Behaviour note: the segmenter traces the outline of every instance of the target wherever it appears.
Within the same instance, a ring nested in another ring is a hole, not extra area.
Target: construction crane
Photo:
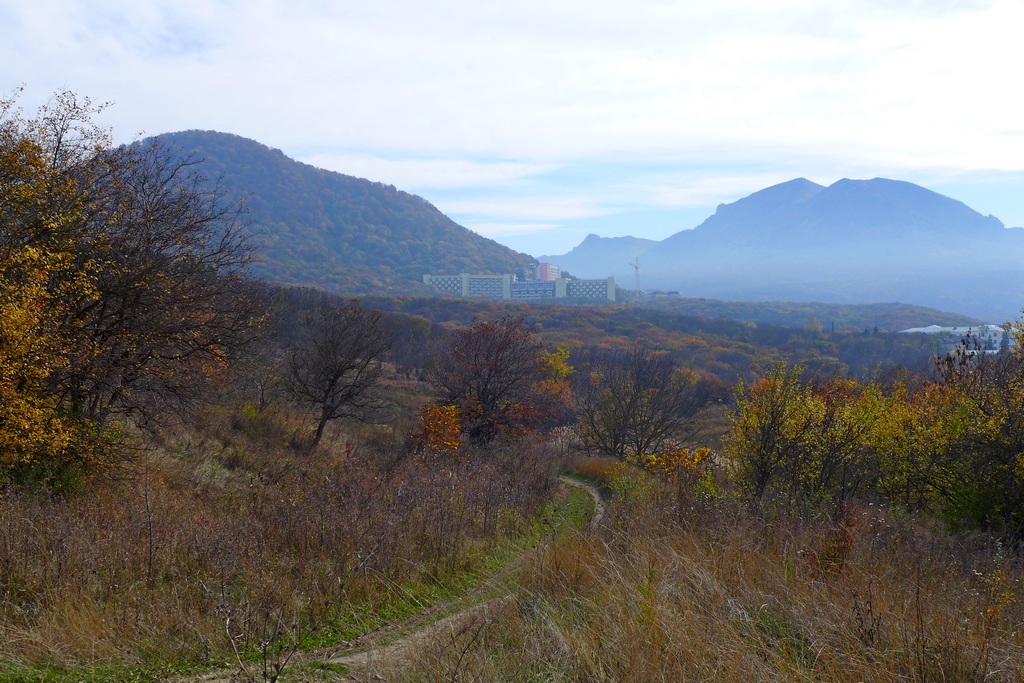
[[[629,263],[635,270],[635,294],[634,299],[638,300],[640,296],[640,275],[639,258],[640,257],[636,256],[633,262]]]

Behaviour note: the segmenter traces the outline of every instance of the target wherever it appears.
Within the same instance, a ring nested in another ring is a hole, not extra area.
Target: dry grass
[[[214,415],[204,429],[163,434],[162,443],[142,457],[133,476],[121,482],[89,481],[81,493],[63,501],[8,490],[0,496],[0,659],[17,667],[118,665],[217,664],[232,660],[230,639],[244,652],[255,653],[279,619],[287,638],[307,637],[307,644],[356,635],[438,593],[463,572],[479,565],[500,540],[526,531],[555,484],[551,466],[534,452],[477,454],[441,462],[403,455],[400,438],[390,433],[338,433],[313,457],[291,446],[300,424],[289,415]]]
[[[611,491],[614,481],[620,478],[631,469],[619,460],[605,457],[579,457],[572,462],[572,471],[596,485],[607,493]]]
[[[459,653],[460,680],[670,681],[1024,681],[1024,608],[1020,600],[1021,561],[988,537],[951,536],[925,520],[901,519],[870,506],[850,512],[841,525],[815,520],[761,518],[724,500],[681,513],[673,494],[640,486],[612,504],[609,518],[598,537],[566,537],[538,550],[523,575],[516,605],[474,632],[424,650],[418,664],[428,680],[454,680],[452,652]]]
[[[280,621],[284,647],[303,637],[306,645],[352,637],[387,620],[398,620],[445,588],[458,592],[456,577],[479,563],[501,538],[523,532],[553,486],[550,459],[533,452],[479,454],[440,462],[405,456],[401,436],[389,430],[338,431],[313,458],[294,448],[302,423],[290,415],[214,415],[205,429],[168,433],[125,482],[89,482],[81,494],[63,501],[7,491],[0,499],[0,659],[16,667],[230,663],[233,646],[254,656]],[[1016,552],[983,535],[953,536],[926,520],[902,517],[870,505],[849,511],[841,521],[760,516],[724,497],[686,496],[613,461],[586,460],[579,469],[615,495],[598,533],[552,536],[526,557],[515,596],[473,611],[422,642],[402,661],[389,663],[388,680],[645,681],[1024,681],[1024,605],[1021,600],[1022,561]]]

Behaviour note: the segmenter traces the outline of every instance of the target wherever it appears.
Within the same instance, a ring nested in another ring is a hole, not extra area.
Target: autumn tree
[[[887,410],[888,401],[874,385],[863,385],[854,380],[836,378],[815,382],[803,381],[803,366],[777,363],[748,388],[741,383],[738,388],[732,427],[723,440],[735,482],[753,501],[769,497],[776,502],[805,509],[838,509],[839,504],[865,490],[875,490],[879,475],[877,453],[868,446],[881,417]]]
[[[803,366],[777,363],[748,388],[741,383],[738,389],[732,427],[724,439],[725,452],[731,463],[735,482],[755,501],[769,496],[785,504],[812,507],[836,504],[853,496],[865,485],[874,485],[877,475],[877,462],[868,455],[866,445],[879,413],[886,410],[876,387],[838,378],[814,383],[802,380]]]
[[[576,371],[572,377],[577,416],[576,432],[584,447],[620,459],[641,458],[654,455],[669,443],[687,437],[686,428],[701,405],[696,374],[684,368],[679,368],[667,354],[653,350],[641,343],[628,350],[611,351],[595,350],[576,361]]]
[[[1014,332],[1018,342],[1013,348],[999,352],[988,352],[968,339],[956,352],[946,357],[941,365],[940,383],[957,399],[952,405],[955,409],[944,422],[956,460],[950,468],[953,482],[943,502],[942,513],[953,525],[994,529],[1008,532],[1019,537],[1024,536],[1024,352],[1020,343],[1023,336],[1019,322]]]
[[[0,247],[0,468],[23,477],[34,471],[36,476],[46,476],[46,470],[58,470],[92,454],[87,447],[88,426],[64,413],[48,386],[51,376],[65,367],[69,361],[57,332],[58,322],[54,314],[60,308],[53,306],[45,285],[48,273],[54,262],[52,257],[32,248],[12,249]]]
[[[381,324],[381,312],[365,308],[354,300],[345,305],[325,304],[308,312],[305,319],[303,338],[291,352],[288,363],[287,385],[291,395],[298,402],[311,408],[318,418],[310,450],[317,449],[328,422],[341,419],[372,421],[380,417],[386,404],[374,391],[384,374],[383,358],[390,348],[390,341]]]
[[[232,351],[253,338],[263,304],[249,295],[244,270],[251,257],[240,207],[197,171],[196,162],[167,147],[146,143],[111,148],[108,135],[91,121],[104,108],[67,92],[60,92],[31,121],[10,121],[14,136],[36,144],[47,173],[62,192],[37,195],[35,201],[62,219],[20,221],[7,237],[27,246],[61,250],[72,258],[64,272],[53,273],[47,286],[65,308],[61,333],[68,347],[70,363],[53,376],[50,382],[62,405],[74,414],[102,424],[115,415],[153,416],[173,401],[195,394],[196,384],[223,370]],[[88,278],[88,287],[68,287],[68,280]]]
[[[432,376],[445,392],[447,402],[458,407],[463,428],[474,443],[487,444],[501,438],[516,436],[536,418],[537,406],[535,387],[546,376],[541,343],[538,337],[526,327],[524,316],[508,316],[495,321],[476,321],[468,328],[450,333],[438,350]]]
[[[54,169],[45,148],[12,112],[14,101],[0,101],[0,466],[8,475],[41,477],[96,455],[88,423],[68,414],[53,391],[53,377],[71,365],[71,350],[66,338],[65,322],[72,312],[68,301],[90,292],[91,280],[74,269],[74,243],[68,237],[82,207],[77,183]]]
[[[86,333],[80,339],[74,362],[61,380],[73,409],[101,422],[116,414],[156,414],[170,401],[177,403],[198,384],[224,370],[231,352],[255,338],[256,324],[262,312],[262,302],[250,295],[243,269],[250,255],[238,207],[227,201],[195,171],[193,162],[168,149],[152,145],[139,145],[110,151],[99,163],[98,176],[92,180],[90,207],[83,237],[90,249],[83,252],[80,265],[94,272],[94,292],[76,302],[75,316]]]
[[[892,393],[881,398],[864,445],[878,466],[877,492],[891,502],[912,511],[937,515],[954,528],[980,528],[1019,538],[1024,536],[1024,359],[1019,346],[1000,350],[986,349],[968,338],[959,348],[938,361],[938,373],[931,381],[909,386],[896,385]]]
[[[254,337],[263,305],[248,294],[244,268],[250,256],[240,209],[197,172],[195,163],[172,150],[147,143],[112,148],[108,134],[91,120],[104,108],[67,92],[60,92],[31,119],[22,118],[11,100],[0,104],[0,250],[7,266],[2,274],[11,311],[29,301],[39,322],[31,330],[45,333],[51,353],[44,377],[18,386],[36,387],[56,416],[101,430],[116,416],[154,417],[198,394],[197,387],[224,371],[231,353]]]
[[[457,406],[426,404],[420,408],[420,423],[412,438],[417,452],[430,456],[451,455],[459,449],[460,443],[461,426]]]
[[[875,456],[879,465],[878,491],[886,500],[914,512],[939,513],[964,490],[972,464],[962,458],[961,438],[975,431],[976,415],[962,393],[950,385],[932,382],[910,391],[901,386],[884,398],[876,412],[877,417],[865,445]]]

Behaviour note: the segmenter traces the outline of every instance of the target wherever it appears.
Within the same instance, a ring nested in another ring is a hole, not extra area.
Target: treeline
[[[908,335],[877,330],[850,330],[833,333],[818,326],[793,327],[683,314],[649,307],[625,305],[592,305],[526,304],[443,298],[395,298],[370,296],[362,299],[366,305],[393,314],[406,314],[433,325],[467,325],[477,318],[493,318],[505,315],[523,315],[536,332],[551,346],[570,343],[609,349],[627,349],[640,342],[672,355],[678,363],[732,385],[739,379],[752,380],[764,366],[778,360],[803,363],[813,373],[828,376],[839,374],[868,378],[880,369],[903,366],[923,371],[939,351],[936,339],[921,335]]]
[[[923,307],[897,303],[855,304],[833,304],[817,302],[799,302],[777,301],[767,302],[733,301],[693,298],[664,297],[645,302],[645,305],[686,315],[713,318],[723,318],[790,327],[801,327],[813,320],[819,321],[824,328],[844,332],[881,329],[887,332],[934,324],[942,326],[971,326],[983,322],[966,316]]]
[[[725,454],[741,492],[753,500],[790,509],[842,511],[852,500],[876,500],[905,510],[940,516],[953,528],[985,529],[1020,539],[1024,531],[1024,355],[1019,348],[986,354],[966,343],[941,363],[934,381],[905,371],[892,374],[885,381],[863,382],[847,378],[820,380],[806,377],[803,367],[778,364],[754,383],[740,386],[733,424],[725,439]]]

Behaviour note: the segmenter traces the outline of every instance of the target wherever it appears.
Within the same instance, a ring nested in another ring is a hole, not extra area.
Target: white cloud
[[[556,165],[515,162],[491,162],[462,159],[391,159],[368,154],[352,153],[328,153],[310,154],[300,160],[314,166],[390,184],[406,190],[470,187],[515,185],[519,181],[557,169]]]
[[[718,173],[712,174],[692,172],[639,176],[630,180],[629,186],[633,192],[632,203],[666,207],[713,207],[720,203],[728,203],[761,189],[795,178],[792,173],[779,172],[763,173]]]
[[[486,217],[491,219],[501,217],[526,221],[560,221],[601,216],[613,212],[598,205],[592,198],[583,197],[531,196],[520,196],[512,198],[497,197],[456,200],[441,200],[436,202],[437,207],[447,214],[453,216]]]
[[[373,3],[266,0],[100,0],[96,2],[0,0],[0,91],[27,83],[26,110],[60,86],[118,103],[105,118],[120,138],[188,128],[217,129],[251,137],[318,165],[412,189],[445,190],[440,209],[499,225],[520,220],[539,225],[610,215],[622,204],[643,203],[668,207],[714,204],[799,175],[824,183],[845,176],[951,177],[1024,171],[1024,136],[1017,83],[1019,31],[1024,24],[1024,6],[1016,0],[835,0],[722,0],[714,3],[503,0],[497,2],[382,0]],[[592,184],[559,185],[557,170],[589,162],[678,164],[684,172],[604,174]]]
[[[929,153],[922,161],[1004,167],[1021,157],[1017,144],[1001,145],[994,131],[1018,127],[1010,66],[1015,63],[1016,30],[1024,18],[1017,3],[919,3],[894,10],[882,3],[726,2],[707,7],[693,3],[540,3],[396,2],[329,5],[310,3],[178,3],[108,1],[89,4],[45,1],[16,8],[4,85],[35,79],[6,74],[13,64],[100,97],[117,99],[130,133],[211,126],[252,136],[287,150],[321,140],[326,148],[385,150],[420,155],[486,157],[544,163],[615,154],[684,153],[697,144],[730,150],[767,140],[778,146],[824,145],[876,157]]]

